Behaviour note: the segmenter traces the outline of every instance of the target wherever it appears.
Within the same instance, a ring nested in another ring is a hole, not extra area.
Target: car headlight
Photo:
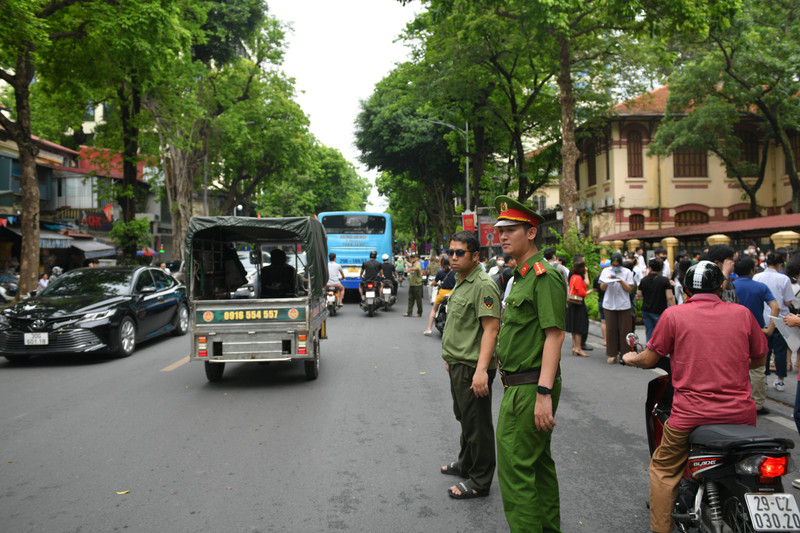
[[[82,323],[95,321],[104,319],[109,318],[114,315],[115,311],[114,309],[111,309],[92,313],[88,313],[82,316],[80,320],[76,323]]]

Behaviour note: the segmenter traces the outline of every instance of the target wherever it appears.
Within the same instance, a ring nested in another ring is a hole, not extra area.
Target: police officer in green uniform
[[[479,242],[474,232],[462,231],[452,236],[449,248],[446,252],[450,258],[451,267],[458,275],[456,285],[449,296],[448,315],[442,337],[442,353],[449,376],[455,417],[461,423],[460,450],[458,460],[442,467],[441,472],[462,477],[467,479],[450,487],[449,494],[452,498],[465,499],[488,495],[496,465],[492,413],[491,384],[496,374],[494,354],[499,326],[501,299],[496,283],[478,266],[479,254]]]
[[[559,362],[565,327],[566,285],[562,275],[544,259],[534,243],[541,217],[526,206],[506,196],[498,196],[494,203],[499,213],[497,225],[503,252],[514,257],[517,263],[513,276],[513,285],[508,296],[498,339],[497,353],[504,390],[498,420],[497,432],[498,476],[506,518],[512,532],[560,532],[560,508],[557,475],[550,449],[552,431],[556,424],[554,418],[561,390],[561,382]]]

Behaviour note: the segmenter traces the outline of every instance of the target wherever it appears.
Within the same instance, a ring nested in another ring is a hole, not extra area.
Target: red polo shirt
[[[673,429],[688,431],[703,424],[735,424],[756,425],[755,402],[750,398],[749,360],[765,357],[767,350],[767,340],[751,312],[744,306],[723,301],[715,294],[697,294],[684,304],[667,308],[661,316],[647,345],[661,357],[670,353],[672,378],[675,393],[669,423]]]

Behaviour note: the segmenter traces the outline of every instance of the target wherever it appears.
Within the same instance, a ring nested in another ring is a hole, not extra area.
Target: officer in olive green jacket
[[[494,356],[501,306],[501,298],[496,284],[479,266],[479,241],[473,232],[462,231],[453,235],[447,253],[450,257],[451,266],[458,276],[447,305],[448,314],[442,338],[442,353],[449,376],[455,417],[461,424],[460,449],[458,460],[442,468],[442,473],[460,476],[467,479],[450,487],[449,493],[452,498],[465,499],[486,496],[489,492],[496,465],[492,413],[491,384],[496,374],[496,363]]]
[[[563,276],[545,260],[534,243],[541,217],[526,206],[506,196],[500,196],[494,202],[499,213],[497,225],[503,252],[514,257],[517,261],[498,339],[497,353],[504,389],[497,427],[498,479],[507,520],[512,532],[560,532],[560,508],[557,475],[550,449],[552,431],[556,424],[554,418],[561,390],[561,382],[559,362],[565,327],[566,287]]]

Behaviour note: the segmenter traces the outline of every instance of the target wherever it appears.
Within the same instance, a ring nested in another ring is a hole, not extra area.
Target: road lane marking
[[[796,430],[796,426],[793,420],[788,418],[774,415],[768,415],[764,417],[764,418],[792,430]]]
[[[189,362],[190,358],[188,355],[180,360],[160,370],[163,372],[166,372],[171,371]]]

